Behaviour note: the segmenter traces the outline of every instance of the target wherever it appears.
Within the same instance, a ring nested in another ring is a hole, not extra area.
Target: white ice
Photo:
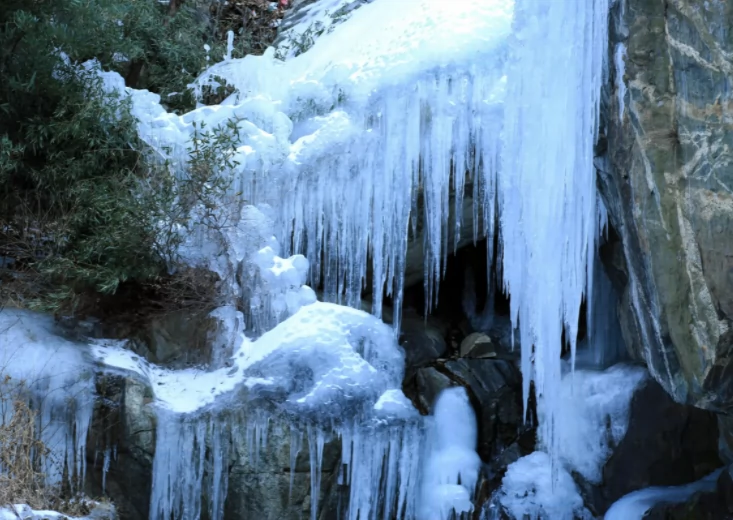
[[[15,504],[11,507],[0,507],[0,520],[112,520],[117,517],[114,513],[114,509],[107,506],[105,508],[94,511],[92,515],[82,517],[70,516],[49,510],[35,510],[24,504]]]
[[[612,450],[623,438],[628,428],[630,404],[635,392],[649,375],[643,367],[624,365],[616,365],[602,372],[583,370],[577,370],[564,376],[558,392],[559,408],[555,416],[559,455],[567,470],[577,472],[590,483],[600,484],[602,480],[602,469]]]
[[[617,43],[614,53],[614,59],[616,78],[616,85],[618,104],[618,113],[619,121],[623,121],[623,114],[625,107],[626,84],[624,78],[625,68],[626,49],[624,43]]]
[[[469,401],[466,391],[463,387],[445,389],[437,398],[429,433],[426,460],[422,469],[422,480],[421,499],[418,515],[419,520],[449,520],[453,514],[469,513],[473,511],[473,498],[481,462],[476,450],[478,439],[475,413]]]
[[[562,335],[564,330],[574,356],[580,307],[584,294],[591,302],[594,252],[599,231],[595,173],[593,159],[599,121],[599,103],[607,38],[608,0],[573,2],[550,0],[518,0],[515,9],[512,48],[507,75],[501,175],[499,181],[500,216],[504,286],[510,297],[512,322],[520,329],[525,411],[531,382],[534,382],[539,409],[543,415],[538,432],[539,441],[556,467],[559,438],[553,428],[560,404],[558,399],[561,374]]]
[[[592,520],[592,516],[585,508],[577,486],[568,472],[562,468],[552,469],[552,461],[547,453],[536,451],[520,459],[508,466],[507,471],[503,479],[499,499],[500,504],[513,518],[535,520]]]

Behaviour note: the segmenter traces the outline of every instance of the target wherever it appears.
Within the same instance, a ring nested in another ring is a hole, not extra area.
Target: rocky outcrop
[[[625,0],[614,4],[612,17],[610,59],[615,63],[604,106],[608,147],[598,161],[600,188],[620,242],[605,259],[614,269],[622,296],[619,308],[626,341],[635,356],[647,364],[652,374],[676,400],[723,412],[733,409],[733,334],[731,330],[733,311],[733,129],[730,78],[733,67],[733,6],[730,1],[700,2],[693,0]]]

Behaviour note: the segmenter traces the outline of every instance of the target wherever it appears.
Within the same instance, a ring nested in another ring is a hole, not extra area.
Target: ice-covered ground
[[[605,514],[604,520],[641,520],[648,511],[658,503],[679,503],[684,502],[698,492],[711,492],[715,490],[717,480],[722,470],[718,470],[698,481],[681,486],[659,487],[652,487],[639,490],[626,495],[613,504]]]

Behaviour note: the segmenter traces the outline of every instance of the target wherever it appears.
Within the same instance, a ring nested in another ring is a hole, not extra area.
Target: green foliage
[[[175,179],[168,165],[149,160],[138,138],[128,99],[104,92],[97,74],[74,65],[96,57],[103,68],[129,74],[133,63],[143,66],[140,84],[163,93],[184,89],[205,64],[203,48],[206,21],[198,21],[184,5],[171,16],[156,0],[5,0],[0,3],[0,205],[0,256],[14,259],[14,269],[25,268],[40,275],[39,304],[49,310],[63,308],[84,292],[111,294],[124,282],[149,283],[164,275],[175,260],[175,252],[196,212],[196,222],[215,225],[213,209],[207,210],[228,186],[223,171],[233,166],[230,156],[236,140],[236,125],[200,132],[190,151],[191,167]],[[191,100],[177,98],[179,109]],[[130,59],[121,63],[120,54]]]
[[[188,87],[205,68],[223,57],[226,47],[221,40],[214,40],[208,21],[200,11],[184,3],[172,14],[157,1],[143,0],[125,0],[128,7],[122,22],[123,40],[128,43],[121,52],[129,61],[128,82],[137,88],[144,88],[161,94],[161,98],[171,109],[179,111],[193,108],[195,104],[191,91]],[[133,77],[137,68],[141,69],[139,79]],[[204,51],[204,44],[209,45],[210,51]]]

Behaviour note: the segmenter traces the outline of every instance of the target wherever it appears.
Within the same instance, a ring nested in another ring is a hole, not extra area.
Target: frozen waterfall
[[[462,237],[499,236],[500,251],[489,250],[489,263],[499,254],[505,291],[510,296],[512,321],[521,336],[525,410],[532,382],[537,396],[542,450],[522,463],[538,470],[543,494],[571,476],[560,466],[559,414],[562,396],[562,338],[565,331],[574,358],[581,301],[593,302],[594,259],[604,212],[597,200],[593,162],[607,39],[608,0],[569,1],[547,0],[423,0],[405,1],[375,0],[350,13],[350,18],[320,37],[309,51],[286,61],[276,59],[272,48],[264,56],[228,59],[205,72],[195,87],[225,81],[236,91],[218,106],[202,106],[182,116],[166,113],[155,94],[127,89],[118,75],[100,72],[107,88],[127,91],[142,139],[185,174],[186,148],[204,122],[209,129],[231,120],[240,132],[231,192],[236,207],[222,204],[238,224],[226,230],[192,229],[180,255],[188,262],[215,270],[228,284],[232,304],[216,311],[227,345],[209,371],[167,371],[133,358],[122,349],[96,346],[93,355],[107,366],[136,372],[154,383],[159,417],[150,520],[196,520],[206,509],[212,520],[223,519],[229,457],[236,452],[232,431],[244,431],[253,466],[273,427],[291,430],[291,472],[305,439],[310,465],[310,516],[318,517],[324,447],[333,439],[341,442],[339,482],[349,488],[347,519],[441,520],[470,509],[480,461],[475,452],[475,418],[465,393],[451,389],[438,400],[435,418],[423,420],[401,391],[405,355],[396,343],[408,248],[421,241],[427,310],[434,305],[447,258]],[[392,296],[395,309],[392,329],[380,321],[384,296]],[[335,303],[358,307],[365,289],[371,292],[373,316]],[[472,223],[461,221],[464,197],[470,186],[473,194]],[[436,501],[430,512],[417,506],[420,496]],[[316,302],[315,290],[321,289],[328,303]],[[449,422],[457,441],[444,435]]]

